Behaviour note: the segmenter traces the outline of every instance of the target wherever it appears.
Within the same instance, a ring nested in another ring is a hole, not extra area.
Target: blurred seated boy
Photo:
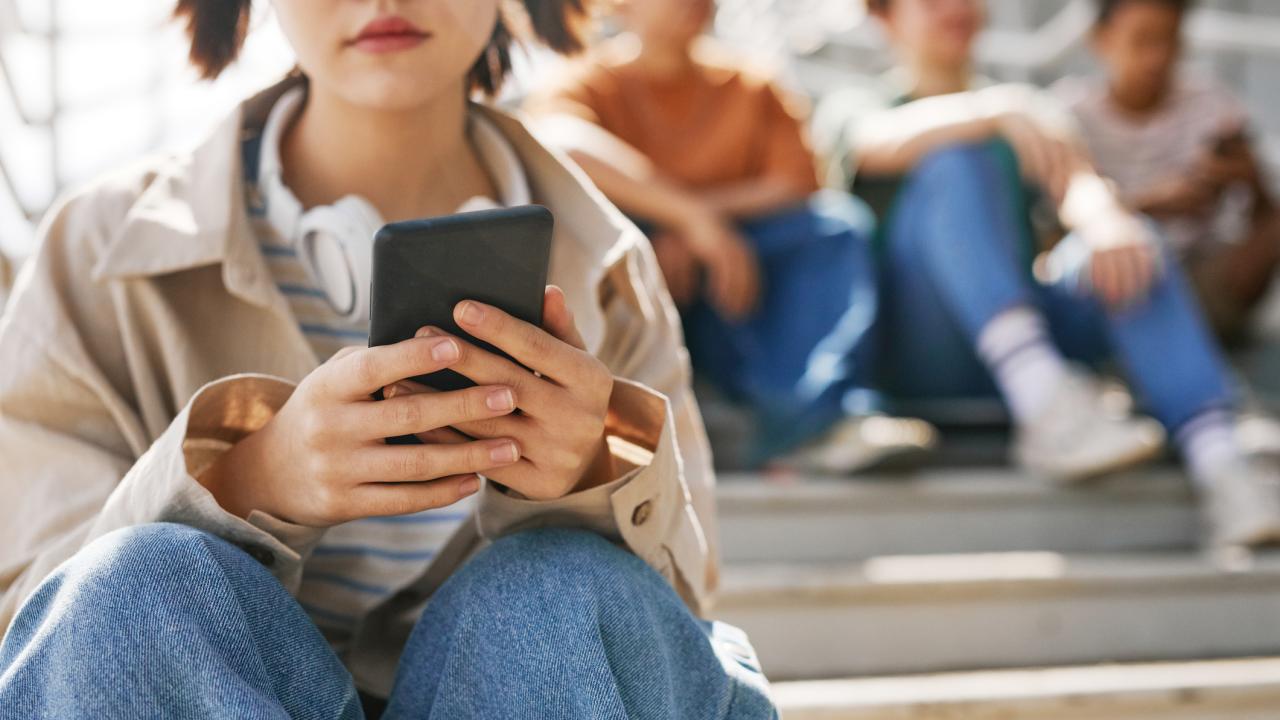
[[[1267,292],[1280,260],[1280,217],[1246,132],[1248,121],[1243,105],[1230,91],[1207,78],[1193,77],[1178,70],[1181,47],[1181,28],[1191,0],[1100,0],[1092,46],[1105,71],[1104,80],[1068,79],[1055,88],[1074,111],[1099,170],[1114,181],[1127,205],[1156,219],[1186,268],[1214,329],[1227,342],[1238,342],[1245,336],[1251,313]]]
[[[716,9],[712,0],[629,0],[620,4],[619,15],[629,32],[606,42],[529,104],[546,139],[565,148],[608,197],[648,232],[672,295],[681,310],[694,367],[701,376],[754,411],[758,421],[753,461],[761,462],[788,453],[783,462],[829,472],[852,472],[901,454],[928,449],[934,432],[926,423],[876,416],[874,394],[865,390],[860,373],[871,350],[877,286],[866,242],[873,224],[868,210],[845,193],[818,193],[815,163],[796,103],[766,77],[702,36]]]
[[[828,148],[834,180],[871,198],[884,211],[880,240],[882,324],[888,329],[882,349],[882,388],[894,398],[927,399],[999,395],[1013,416],[1013,457],[1034,475],[1076,483],[1160,456],[1166,436],[1172,439],[1202,496],[1207,540],[1219,546],[1257,545],[1280,541],[1280,470],[1269,450],[1241,441],[1238,388],[1177,261],[1151,222],[1125,205],[1093,165],[1069,111],[1050,94],[1027,86],[992,85],[975,76],[973,50],[987,16],[984,0],[867,0],[900,63],[883,87],[843,89],[823,102],[816,122],[818,142]],[[1131,413],[1082,365],[1119,367],[1151,419]],[[1035,232],[1040,211],[1044,220],[1068,233]]]

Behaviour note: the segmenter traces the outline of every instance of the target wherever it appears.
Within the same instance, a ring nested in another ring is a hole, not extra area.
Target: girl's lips
[[[376,54],[402,51],[418,46],[430,38],[430,34],[422,30],[406,19],[396,16],[386,16],[374,20],[364,27],[356,37],[349,42],[350,46],[362,51]]]

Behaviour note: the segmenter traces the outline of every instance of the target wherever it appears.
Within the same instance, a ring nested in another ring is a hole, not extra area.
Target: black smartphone
[[[461,331],[452,316],[457,303],[469,299],[492,305],[526,322],[541,326],[554,220],[551,212],[543,206],[529,205],[389,224],[376,233],[373,249],[370,301],[370,346],[390,345],[412,338],[422,326],[433,325],[507,358],[502,351]],[[454,371],[447,370],[410,379],[442,391],[461,389],[475,384]]]

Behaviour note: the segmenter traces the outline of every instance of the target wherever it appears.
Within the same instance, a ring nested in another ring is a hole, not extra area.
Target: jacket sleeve
[[[676,310],[666,290],[648,242],[640,238],[609,274],[604,302],[608,338],[599,356],[616,374],[606,431],[618,467],[625,469],[614,482],[557,500],[537,502],[514,497],[488,485],[481,493],[480,533],[488,538],[531,527],[554,525],[584,526],[622,543],[666,577],[695,612],[706,612],[718,578],[713,469],[704,428],[690,385],[689,365]]]
[[[243,520],[224,511],[194,478],[218,453],[265,423],[290,395],[293,385],[273,378],[244,376],[225,378],[198,391],[172,419],[139,410],[131,375],[148,371],[145,363],[134,362],[120,341],[120,325],[128,320],[113,282],[94,282],[90,269],[112,222],[100,219],[99,203],[81,198],[52,213],[42,232],[41,250],[26,266],[0,324],[0,521],[0,630],[7,628],[21,604],[51,571],[89,542],[116,529],[151,522],[181,522],[210,532],[242,546],[271,569],[287,586],[296,585],[302,557],[319,539],[320,531],[286,524],[260,513]]]

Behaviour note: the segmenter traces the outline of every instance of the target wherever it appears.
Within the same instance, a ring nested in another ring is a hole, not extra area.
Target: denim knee
[[[998,145],[990,142],[951,144],[930,152],[921,159],[912,173],[913,177],[920,177],[951,182],[972,182],[992,163],[998,161],[1001,150]]]
[[[616,582],[632,582],[645,575],[660,579],[642,560],[595,533],[586,530],[559,528],[547,528],[518,533],[501,538],[475,558],[464,570],[469,580],[491,587],[507,588],[516,600],[530,588],[550,586],[579,600],[587,599],[596,588],[608,586]]]
[[[158,601],[157,594],[165,591],[182,593],[185,589],[208,588],[210,580],[225,582],[224,574],[215,555],[230,557],[240,554],[246,564],[256,564],[223,540],[186,525],[171,523],[153,523],[115,530],[88,544],[56,570],[37,590],[26,604],[39,606],[58,594],[72,594],[77,601],[70,607],[80,611],[92,612],[101,605],[119,608],[141,603],[145,606]],[[167,577],[174,582],[157,582]]]

